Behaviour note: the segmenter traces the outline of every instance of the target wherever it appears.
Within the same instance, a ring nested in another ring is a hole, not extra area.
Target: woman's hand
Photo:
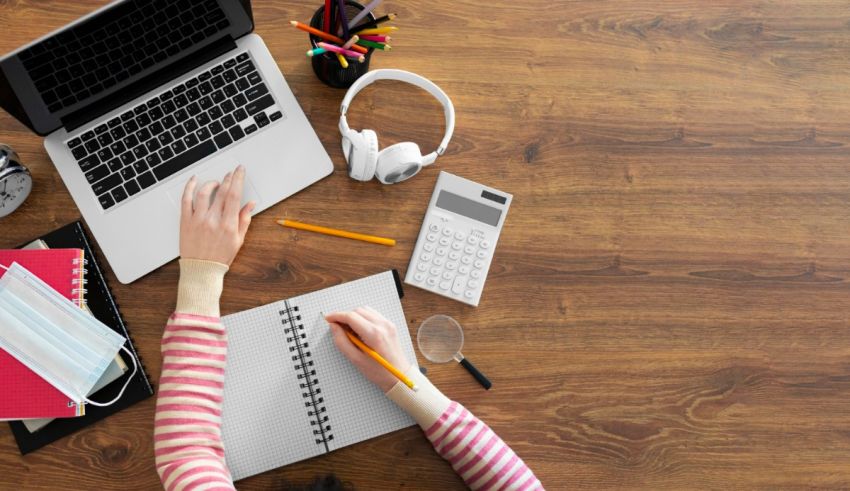
[[[192,177],[187,183],[183,193],[180,230],[180,254],[181,258],[214,261],[230,266],[242,245],[251,220],[251,212],[256,204],[252,201],[240,209],[243,190],[245,170],[241,164],[235,171],[226,175],[221,183],[215,182],[205,183],[198,191],[196,197],[194,192],[197,182],[196,177]],[[218,188],[214,200],[210,200],[212,192]]]
[[[398,381],[392,374],[370,357],[358,349],[347,336],[344,329],[349,328],[368,346],[378,353],[400,371],[406,372],[411,365],[404,354],[399,343],[396,328],[392,323],[371,307],[361,307],[352,311],[327,314],[325,318],[331,326],[334,343],[341,352],[361,371],[366,378],[375,384],[385,392],[389,391]]]

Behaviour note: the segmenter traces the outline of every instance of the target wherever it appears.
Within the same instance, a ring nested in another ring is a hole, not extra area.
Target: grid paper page
[[[333,439],[328,442],[331,451],[390,432],[413,425],[414,420],[387,398],[380,389],[365,378],[334,345],[329,327],[322,316],[322,312],[327,313],[368,305],[380,312],[398,328],[401,346],[408,359],[415,363],[416,358],[392,272],[388,271],[311,294],[292,298],[290,304],[299,306],[317,373],[318,385],[323,395]]]
[[[317,444],[307,407],[297,374],[284,330],[287,326],[279,312],[287,308],[281,301],[221,318],[228,332],[228,351],[225,379],[222,429],[226,460],[235,480],[325,453],[325,444]],[[333,439],[327,442],[330,451],[412,425],[414,421],[395,405],[376,387],[365,379],[335,347],[327,324],[320,314],[368,305],[382,313],[398,327],[401,345],[410,360],[415,363],[415,355],[392,271],[289,299],[290,307],[298,306],[301,319],[316,373],[317,387],[321,390],[328,422]]]

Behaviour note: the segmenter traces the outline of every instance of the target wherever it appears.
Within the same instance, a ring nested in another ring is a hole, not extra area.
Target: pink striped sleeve
[[[436,421],[424,431],[426,436],[440,455],[447,460],[470,488],[474,490],[543,490],[542,485],[525,463],[485,424],[456,402],[451,402]]]
[[[225,332],[217,317],[175,313],[170,318],[162,339],[163,370],[160,379],[154,427],[154,446],[157,469],[164,488],[168,491],[180,489],[210,488],[228,490],[234,489],[232,478],[225,463],[220,431],[225,359],[227,341]]]

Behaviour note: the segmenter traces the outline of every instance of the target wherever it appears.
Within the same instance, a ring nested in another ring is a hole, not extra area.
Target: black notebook
[[[122,397],[111,406],[103,407],[87,405],[85,417],[57,419],[34,433],[30,433],[21,421],[10,422],[11,429],[22,454],[29,453],[94,423],[153,395],[154,391],[131,339],[114,299],[93,252],[90,241],[80,222],[76,221],[39,238],[50,248],[78,248],[84,251],[88,270],[86,299],[89,310],[100,321],[127,339],[126,346],[136,359],[139,369]],[[128,372],[96,393],[92,400],[101,401],[109,401],[116,397],[132,372]],[[119,353],[127,366],[132,366],[133,362],[122,349]]]

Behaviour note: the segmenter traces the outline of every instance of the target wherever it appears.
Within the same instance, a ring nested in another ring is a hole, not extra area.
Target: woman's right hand
[[[361,307],[351,311],[326,314],[325,318],[331,327],[334,342],[339,350],[359,369],[364,376],[385,392],[389,391],[398,381],[392,374],[369,356],[362,352],[347,336],[344,329],[349,328],[368,346],[379,354],[401,372],[406,372],[412,364],[406,357],[401,348],[398,338],[397,329],[392,323],[371,307]]]

